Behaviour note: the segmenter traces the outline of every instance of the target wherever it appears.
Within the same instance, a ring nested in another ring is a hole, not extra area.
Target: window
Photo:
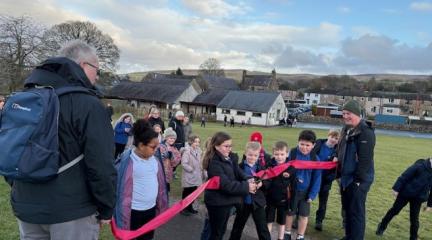
[[[392,98],[390,98],[389,101],[389,103],[394,103],[394,99]]]
[[[228,109],[222,109],[222,113],[225,114],[230,114],[230,110]]]
[[[376,107],[375,105],[372,109],[371,107],[371,111],[373,112],[376,112]]]
[[[393,113],[393,109],[387,109],[386,112],[389,113]]]
[[[310,96],[310,93],[307,93],[306,96]]]
[[[372,97],[368,97],[368,100],[369,102],[372,101]]]
[[[318,94],[315,94],[315,97],[318,97]]]
[[[255,117],[262,117],[262,114],[260,113],[254,113],[256,112],[252,113],[252,116]]]
[[[246,114],[246,112],[242,111],[237,111],[237,115],[240,116],[245,116]]]

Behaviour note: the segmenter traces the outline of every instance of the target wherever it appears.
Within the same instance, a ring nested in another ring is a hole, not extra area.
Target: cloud
[[[226,2],[222,0],[208,0],[204,1],[204,0],[200,1],[192,0],[182,0],[183,5],[190,10],[202,16],[211,17],[228,17],[231,15],[241,15],[246,13],[246,12],[250,11],[250,7],[248,7],[245,3],[241,2],[237,5],[233,5]]]
[[[412,47],[405,44],[400,44],[397,40],[391,39],[385,36],[378,36],[366,35],[356,39],[349,38],[342,42],[341,51],[339,56],[334,61],[335,64],[358,72],[366,70],[370,72],[395,72],[400,71],[428,73],[432,67],[432,43],[424,47]]]
[[[351,9],[348,7],[342,6],[338,8],[338,10],[340,13],[347,14],[351,12]]]
[[[299,67],[308,67],[320,65],[325,65],[325,61],[323,60],[322,56],[318,55],[306,50],[299,50],[295,49],[291,46],[287,46],[280,56],[278,56],[275,60],[275,65],[278,67],[284,68]]]
[[[412,4],[411,2],[410,8],[415,11],[432,11],[432,3],[426,2],[413,2]]]

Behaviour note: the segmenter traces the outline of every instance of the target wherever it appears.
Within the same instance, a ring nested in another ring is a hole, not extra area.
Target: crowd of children
[[[263,180],[254,176],[256,172],[281,165],[294,160],[307,161],[338,161],[336,151],[341,131],[330,129],[327,138],[318,139],[312,130],[304,130],[300,132],[296,146],[290,149],[286,142],[278,141],[273,144],[272,154],[266,153],[263,146],[263,135],[259,132],[252,132],[246,145],[241,159],[232,151],[233,139],[225,132],[218,132],[208,139],[203,151],[200,146],[201,139],[189,129],[185,128],[186,144],[180,150],[176,146],[177,133],[170,127],[162,131],[163,124],[158,121],[139,120],[134,123],[132,114],[124,114],[115,125],[116,133],[116,155],[118,155],[118,198],[115,219],[120,227],[133,230],[138,228],[153,218],[167,207],[167,199],[176,166],[181,167],[182,172],[181,185],[183,189],[181,198],[185,198],[207,179],[217,176],[220,184],[217,190],[205,190],[204,201],[207,211],[207,216],[201,240],[218,240],[223,239],[229,219],[235,208],[235,218],[229,240],[240,240],[250,214],[255,224],[257,235],[260,240],[271,240],[272,224],[276,222],[278,240],[289,240],[294,237],[293,224],[297,228],[295,239],[299,240],[304,239],[309,219],[312,200],[318,199],[318,208],[315,214],[315,229],[322,232],[330,190],[336,177],[336,169],[324,170],[296,169],[291,166],[274,178]],[[430,211],[432,206],[432,198],[430,194],[432,174],[432,160],[428,159],[419,161],[405,171],[395,184],[393,188],[396,198],[395,203],[378,226],[376,234],[382,235],[393,217],[408,203],[410,203],[411,239],[416,239],[419,225],[418,219],[421,203],[428,200],[428,206],[426,210]],[[182,215],[189,216],[199,212],[191,204],[182,211]],[[152,231],[136,239],[153,239]],[[125,146],[131,136],[134,140],[131,149]],[[160,111],[153,109],[152,114]]]

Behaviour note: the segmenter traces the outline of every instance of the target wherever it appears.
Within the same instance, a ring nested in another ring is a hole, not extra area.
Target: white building
[[[226,114],[228,120],[233,116],[236,123],[240,123],[243,121],[247,124],[266,126],[274,126],[279,124],[279,120],[287,117],[287,110],[281,94],[277,92],[268,92],[246,91],[230,91],[222,100],[218,105],[216,111],[216,116],[218,121],[223,121]]]
[[[307,105],[317,105],[321,103],[321,94],[317,93],[305,93],[304,96],[304,100],[305,100]]]

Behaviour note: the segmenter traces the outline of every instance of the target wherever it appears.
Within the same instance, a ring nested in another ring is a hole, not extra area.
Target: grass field
[[[391,188],[394,182],[401,172],[417,159],[431,156],[430,148],[432,140],[395,137],[384,135],[377,135],[377,142],[375,150],[375,181],[368,195],[367,210],[367,220],[366,239],[378,239],[374,234],[377,224],[393,203],[394,199],[391,194]],[[264,147],[270,152],[272,143],[278,140],[286,140],[291,148],[296,145],[298,134],[303,129],[291,128],[262,128],[256,127],[238,128],[225,128],[220,124],[209,123],[206,128],[201,128],[198,123],[193,125],[194,132],[200,135],[203,141],[217,131],[226,130],[233,138],[234,151],[241,153],[251,131],[262,131],[264,138]],[[323,232],[317,232],[313,229],[316,201],[313,202],[310,221],[306,235],[311,236],[315,239],[332,239],[343,236],[343,231],[341,227],[340,208],[340,197],[335,183],[330,196],[328,209]],[[10,188],[4,181],[0,181],[0,239],[19,239],[18,228],[9,203]],[[407,207],[392,221],[384,235],[381,239],[409,239],[409,215]],[[420,224],[419,239],[431,239],[432,233],[432,227],[431,223],[432,213],[420,213]],[[181,191],[178,179],[172,186],[172,194],[178,198]],[[112,239],[108,226],[103,228],[101,239]],[[326,137],[326,130],[316,130],[317,135],[320,139]]]

